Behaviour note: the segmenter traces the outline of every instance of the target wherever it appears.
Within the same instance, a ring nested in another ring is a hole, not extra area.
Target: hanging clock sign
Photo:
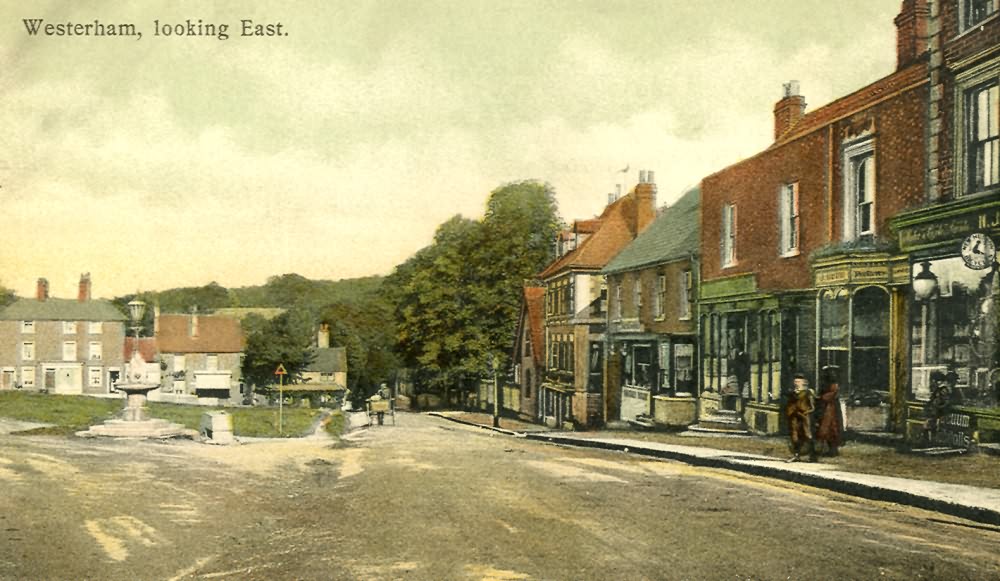
[[[996,258],[996,248],[992,239],[984,233],[980,232],[976,232],[966,237],[961,246],[961,255],[966,265],[970,268],[976,270],[981,270],[992,267]]]

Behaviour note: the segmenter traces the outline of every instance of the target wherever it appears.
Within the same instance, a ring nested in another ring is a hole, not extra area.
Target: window
[[[77,345],[75,341],[63,341],[62,357],[63,361],[75,361],[77,358]]]
[[[206,357],[206,370],[213,371],[218,370],[218,355],[214,354],[207,354]]]
[[[102,368],[98,367],[88,367],[88,385],[91,387],[100,387],[103,385],[102,378]]]
[[[622,290],[623,282],[618,282],[615,286],[615,294],[613,306],[613,317],[616,319],[620,319],[622,315],[622,300],[623,288]]]
[[[23,342],[21,350],[22,359],[28,361],[35,359],[35,342]]]
[[[779,213],[780,253],[783,256],[797,255],[799,251],[799,196],[798,183],[783,185],[780,190]]]
[[[21,321],[21,329],[22,333],[35,333],[35,321]]]
[[[851,146],[845,151],[845,189],[843,240],[848,241],[858,240],[863,237],[869,237],[875,234],[875,216],[876,172],[873,141],[869,140],[862,143]]]
[[[73,334],[77,333],[77,323],[74,321],[63,321],[63,334]]]
[[[102,322],[98,321],[89,322],[88,330],[89,334],[95,335],[102,334],[103,328]]]
[[[91,341],[89,344],[89,351],[88,360],[102,360],[102,343],[98,341]]]
[[[637,272],[633,281],[633,304],[635,308],[635,316],[639,318],[642,304],[642,289],[641,278]]]
[[[997,13],[1000,2],[997,0],[966,0],[965,4],[964,19],[965,29],[969,28],[978,24],[987,18]]]
[[[665,315],[665,307],[664,309],[666,290],[666,274],[659,274],[657,277],[657,286],[655,295],[654,312],[655,317],[660,318]]]
[[[21,367],[21,382],[24,387],[35,387],[35,367]]]
[[[969,128],[968,151],[969,192],[973,193],[1000,184],[1000,104],[1000,88],[996,82],[974,88],[968,94]]]
[[[727,204],[723,206],[721,241],[722,257],[722,267],[728,267],[736,265],[736,245],[737,223],[737,207],[733,204]]]
[[[679,279],[678,300],[679,304],[678,311],[678,317],[682,320],[688,320],[692,317],[690,294],[692,287],[692,272],[689,270],[684,270]]]

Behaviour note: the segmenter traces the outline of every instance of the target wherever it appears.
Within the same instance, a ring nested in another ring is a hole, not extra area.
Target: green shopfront
[[[996,246],[1000,241],[1000,194],[991,194],[927,207],[897,215],[893,222],[902,251],[910,255],[910,387],[907,400],[907,434],[913,442],[923,437],[934,383],[931,377],[947,377],[952,387],[948,397],[949,443],[974,442],[1000,442],[1000,346],[997,341],[999,316],[997,308],[1000,291]]]

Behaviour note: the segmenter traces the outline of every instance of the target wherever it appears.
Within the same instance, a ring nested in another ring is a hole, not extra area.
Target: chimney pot
[[[196,305],[191,307],[190,332],[190,337],[198,337],[199,330],[198,309]]]
[[[775,140],[779,139],[787,132],[795,126],[805,113],[806,105],[804,97],[800,94],[798,81],[793,80],[783,84],[783,97],[775,104],[774,111],[774,136]]]
[[[616,184],[615,191],[615,200],[619,199],[621,196],[622,185],[620,184]]]
[[[647,170],[647,183],[654,184],[655,184],[654,174],[654,170]]]
[[[639,173],[639,183],[646,183],[646,170],[640,170]]]
[[[37,281],[36,294],[36,299],[39,301],[44,301],[48,298],[49,294],[49,288],[47,279],[43,278],[39,278]]]
[[[85,273],[81,275],[79,284],[78,301],[81,302],[86,302],[91,300],[91,284],[90,273]]]
[[[612,193],[608,193],[608,205],[612,204],[615,200],[615,195]]]

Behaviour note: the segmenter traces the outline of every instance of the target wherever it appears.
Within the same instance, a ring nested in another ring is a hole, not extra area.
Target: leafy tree
[[[248,315],[242,322],[244,332],[247,342],[243,367],[243,374],[249,384],[255,386],[258,390],[265,389],[278,380],[274,373],[280,363],[289,374],[285,377],[285,383],[295,383],[301,376],[301,372],[312,360],[314,356],[312,341],[314,325],[309,312],[297,309],[286,312],[271,320],[267,320],[256,314]]]
[[[0,285],[0,309],[1,309],[13,303],[17,298],[17,297],[14,291]]]
[[[373,294],[366,299],[353,302],[344,301],[329,305],[323,309],[320,320],[329,325],[331,346],[345,347],[348,365],[348,386],[357,404],[376,391],[381,382],[391,383],[401,362],[393,349],[395,340],[395,326],[391,305],[379,295]]]
[[[560,228],[554,193],[548,185],[533,180],[505,184],[491,193],[483,221],[473,221],[457,215],[440,226],[432,244],[398,267],[388,279],[389,297],[395,307],[397,322],[397,349],[405,365],[418,370],[417,375],[429,389],[442,392],[448,400],[451,388],[469,389],[490,372],[493,355],[499,355],[504,366],[512,343],[524,280],[539,273],[551,259],[551,243]]]

